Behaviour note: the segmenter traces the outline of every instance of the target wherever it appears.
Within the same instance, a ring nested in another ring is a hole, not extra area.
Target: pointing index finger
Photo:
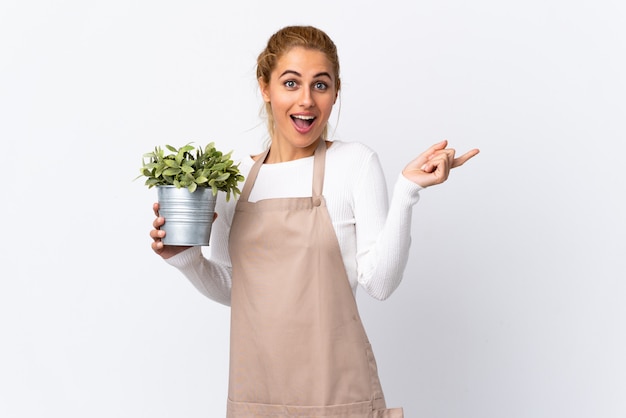
[[[470,159],[477,155],[480,151],[479,149],[472,149],[459,157],[454,159],[452,166],[452,168],[458,167],[462,165]]]

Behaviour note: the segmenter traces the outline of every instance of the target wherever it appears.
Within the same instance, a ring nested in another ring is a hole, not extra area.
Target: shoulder
[[[338,140],[334,140],[332,144],[329,149],[329,154],[335,154],[338,156],[350,155],[359,156],[367,156],[376,155],[375,151],[366,145],[360,142],[347,142]]]
[[[340,164],[353,170],[357,170],[373,163],[378,164],[378,157],[376,152],[365,144],[358,142],[347,142],[335,140],[327,151],[327,160],[330,165]]]
[[[328,150],[326,161],[326,169],[328,189],[337,189],[342,194],[346,196],[359,192],[360,189],[373,182],[384,181],[384,176],[380,162],[376,153],[373,149],[362,143],[358,142],[345,142],[335,140]]]
[[[327,161],[331,166],[335,166],[339,165],[350,171],[357,172],[372,166],[372,164],[379,165],[378,155],[373,149],[362,143],[358,142],[346,142],[335,140],[327,151]]]

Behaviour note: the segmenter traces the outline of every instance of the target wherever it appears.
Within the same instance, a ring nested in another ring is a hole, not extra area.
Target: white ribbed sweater
[[[334,141],[326,155],[324,188],[323,192],[340,247],[350,284],[354,293],[359,284],[374,298],[383,300],[390,296],[400,283],[407,262],[410,244],[412,208],[418,201],[421,187],[400,175],[396,182],[391,202],[389,204],[385,178],[377,155],[369,147],[357,142]],[[218,217],[213,225],[209,249],[210,255],[207,259],[199,247],[193,247],[165,261],[180,270],[199,291],[211,299],[226,305],[230,305],[231,273],[231,264],[228,248],[228,237],[236,203],[234,199],[226,203],[224,193],[219,193],[216,209]],[[312,188],[313,156],[282,163],[263,165],[250,195],[250,201],[272,198],[310,196]],[[246,157],[241,160],[240,169],[245,177],[254,163],[252,158]]]

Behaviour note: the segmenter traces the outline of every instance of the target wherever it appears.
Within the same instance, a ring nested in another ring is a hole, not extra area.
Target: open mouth
[[[309,128],[313,123],[315,119],[315,116],[307,115],[291,115],[291,118],[298,129],[302,129],[303,130]]]

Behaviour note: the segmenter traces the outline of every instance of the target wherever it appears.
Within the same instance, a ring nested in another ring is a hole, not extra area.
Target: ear
[[[269,88],[269,84],[264,82],[262,78],[258,79],[259,88],[265,102],[268,103],[270,102]]]

